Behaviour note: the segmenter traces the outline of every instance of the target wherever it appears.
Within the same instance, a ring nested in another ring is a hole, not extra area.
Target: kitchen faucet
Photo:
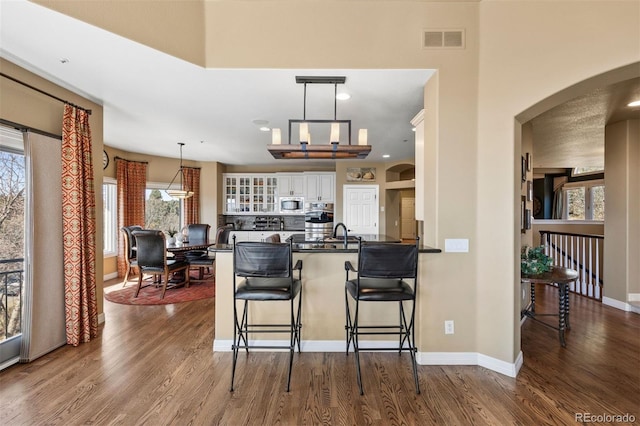
[[[339,227],[342,227],[344,232],[343,233],[343,239],[345,247],[347,246],[348,242],[348,231],[345,224],[341,222],[337,224],[336,223],[333,233],[333,238],[337,238],[337,231]]]

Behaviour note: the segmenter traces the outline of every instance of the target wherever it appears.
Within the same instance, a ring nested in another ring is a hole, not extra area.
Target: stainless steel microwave
[[[279,199],[280,213],[283,214],[304,214],[304,197],[280,197]]]

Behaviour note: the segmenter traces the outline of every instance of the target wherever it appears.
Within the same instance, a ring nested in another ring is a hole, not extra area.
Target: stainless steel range
[[[310,241],[313,240],[322,239],[327,236],[331,236],[333,231],[334,219],[334,203],[308,202],[305,205],[305,239]]]

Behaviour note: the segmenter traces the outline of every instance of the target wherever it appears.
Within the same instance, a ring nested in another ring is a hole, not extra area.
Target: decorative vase
[[[169,237],[167,240],[167,244],[172,245],[174,245],[176,242],[176,238],[174,237]]]

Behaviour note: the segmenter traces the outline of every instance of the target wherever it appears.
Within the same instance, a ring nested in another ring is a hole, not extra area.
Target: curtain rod
[[[148,163],[147,161],[138,161],[130,160],[120,157],[116,156],[115,155],[114,160],[120,160],[130,162],[145,164],[149,164]]]
[[[11,127],[21,132],[30,132],[42,135],[53,138],[53,139],[62,140],[62,136],[27,126],[7,120],[0,118],[0,124],[9,127]]]
[[[15,82],[33,90],[66,104],[68,104],[74,107],[81,109],[85,111],[91,116],[92,111],[89,109],[87,109],[68,101],[51,94],[33,86],[0,72],[0,76],[4,77]]]

